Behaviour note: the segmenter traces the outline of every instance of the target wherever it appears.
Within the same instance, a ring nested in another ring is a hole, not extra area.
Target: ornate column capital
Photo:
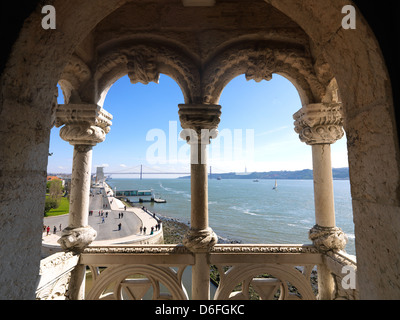
[[[344,134],[343,129],[343,118],[341,110],[341,103],[319,103],[307,105],[293,115],[295,128],[295,132],[299,134],[301,141],[309,145],[324,144],[332,144],[343,137]]]
[[[205,145],[210,144],[210,139],[215,139],[218,135],[218,131],[217,129],[220,122],[221,110],[221,105],[192,104],[179,104],[179,114],[181,125],[183,129],[180,134],[180,137],[192,145],[200,144]]]
[[[217,129],[220,122],[221,110],[221,105],[205,104],[180,104],[179,107],[179,112],[178,112],[182,128],[185,129],[190,129],[194,130],[199,134],[202,129],[207,129],[211,131],[213,129]]]
[[[56,127],[64,126],[60,131],[60,135],[62,139],[68,142],[72,145],[86,145],[93,146],[100,142],[104,141],[106,134],[110,131],[110,127],[112,123],[112,115],[96,104],[66,104],[62,105],[58,105],[56,112]]]
[[[309,238],[317,249],[322,252],[333,251],[339,251],[345,248],[348,241],[348,238],[344,232],[338,227],[322,227],[316,224],[309,232]]]
[[[183,245],[191,251],[197,253],[208,252],[218,241],[218,237],[211,228],[208,228],[203,230],[198,230],[190,229],[183,239]]]

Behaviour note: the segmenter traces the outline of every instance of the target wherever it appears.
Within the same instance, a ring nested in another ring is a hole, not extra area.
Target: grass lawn
[[[69,201],[67,197],[62,197],[61,199],[60,206],[56,209],[52,209],[48,212],[46,216],[48,217],[51,216],[55,216],[67,214],[69,213]]]

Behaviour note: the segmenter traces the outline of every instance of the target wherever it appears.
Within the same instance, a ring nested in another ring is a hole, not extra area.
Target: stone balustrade
[[[138,300],[143,298],[184,300],[191,299],[189,288],[185,288],[183,277],[185,270],[192,268],[196,262],[196,254],[182,245],[128,245],[124,246],[90,246],[79,255],[68,253],[58,253],[41,261],[41,279],[37,292],[37,299],[69,299],[68,290],[69,279],[68,275],[74,267],[85,266],[91,282],[90,289],[86,293],[85,299],[91,300],[128,299]],[[310,300],[317,299],[316,277],[315,272],[321,266],[328,269],[334,276],[336,285],[334,295],[336,299],[357,299],[358,295],[357,289],[345,284],[351,284],[346,280],[351,275],[346,271],[351,270],[356,271],[356,264],[351,257],[342,252],[331,252],[323,253],[312,245],[244,245],[223,244],[213,246],[207,254],[207,261],[217,273],[219,283],[214,295],[209,299],[218,300],[250,299],[259,298],[265,300],[271,299],[296,300]]]
[[[41,300],[62,300],[67,299],[67,293],[72,272],[79,262],[79,256],[75,255],[71,252],[68,253],[60,252],[52,255],[41,260],[39,275],[39,278],[36,291],[36,299]]]

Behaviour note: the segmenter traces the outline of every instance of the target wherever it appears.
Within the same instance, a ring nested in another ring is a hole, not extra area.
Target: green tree
[[[57,207],[59,206],[63,192],[62,181],[60,180],[52,180],[51,182],[50,180],[49,193],[49,198],[56,202],[57,203]]]
[[[54,209],[58,208],[59,204],[60,203],[50,197],[46,197],[44,211],[44,216],[47,216],[48,212],[52,209]]]

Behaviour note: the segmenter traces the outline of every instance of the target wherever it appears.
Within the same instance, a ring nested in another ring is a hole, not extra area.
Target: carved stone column
[[[67,228],[63,230],[62,235],[59,242],[62,248],[66,251],[80,252],[90,244],[96,238],[96,233],[88,224],[88,216],[90,185],[92,154],[92,147],[105,140],[105,135],[109,132],[111,123],[112,116],[104,110],[96,105],[84,104],[68,104],[59,106],[56,113],[56,127],[64,125],[60,130],[60,137],[74,146],[73,165],[71,183],[69,224]]]
[[[73,164],[71,181],[70,202],[69,223],[68,227],[63,230],[61,237],[58,242],[64,251],[71,251],[78,254],[84,250],[96,237],[96,231],[88,225],[89,198],[90,190],[90,183],[92,159],[92,147],[98,143],[104,141],[106,135],[110,130],[112,116],[99,106],[90,104],[69,104],[65,105],[59,105],[56,114],[56,127],[64,126],[60,130],[60,137],[74,146]],[[84,295],[85,270],[84,266],[78,265],[72,273],[68,293],[69,299],[76,300],[83,299]]]
[[[331,145],[343,137],[344,133],[342,128],[343,122],[340,103],[319,103],[305,106],[294,114],[295,124],[295,130],[299,135],[301,141],[312,146],[314,190],[315,212],[316,225],[309,231],[309,238],[318,249],[322,252],[343,250],[347,243],[347,237],[341,229],[336,226],[335,217],[331,155]],[[334,295],[335,286],[333,278],[328,270],[323,266],[319,266],[318,274],[319,286],[319,299],[328,300],[333,299]]]
[[[190,250],[195,253],[196,262],[192,270],[192,296],[194,300],[208,300],[210,297],[209,276],[210,278],[209,264],[207,260],[207,253],[217,242],[217,236],[209,226],[208,219],[208,187],[207,164],[207,147],[210,143],[210,139],[215,138],[218,133],[217,128],[220,121],[221,110],[221,106],[217,105],[179,105],[179,114],[182,128],[181,137],[187,141],[190,145],[191,155],[191,227],[189,231],[185,236],[183,243]]]

